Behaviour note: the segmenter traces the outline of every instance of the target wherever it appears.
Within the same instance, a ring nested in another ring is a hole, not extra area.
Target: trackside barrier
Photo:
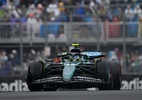
[[[0,80],[0,91],[14,91],[18,92],[25,91],[29,91],[26,84],[25,79],[23,76],[13,77],[8,76],[2,77],[1,75]],[[121,89],[124,90],[130,90],[128,89],[133,90],[142,90],[142,75],[134,75],[126,74],[122,76],[122,85]]]
[[[137,27],[141,24],[138,22],[132,22],[131,24],[128,22],[125,23],[126,28],[124,30],[123,27],[124,23],[122,22],[109,22],[107,23],[103,22],[99,22],[98,30],[97,27],[97,23],[95,22],[87,22],[89,23],[83,22],[74,22],[70,23],[64,22],[47,22],[46,24],[44,23],[37,25],[37,26],[26,23],[16,23],[4,22],[6,23],[1,22],[0,25],[0,42],[3,43],[20,43],[20,31],[22,34],[23,43],[30,43],[28,42],[37,43],[45,43],[46,38],[48,41],[48,43],[66,43],[70,42],[85,43],[92,43],[97,42],[98,35],[101,43],[118,43],[123,42],[123,31],[125,32],[126,36],[126,42],[131,42],[133,43],[141,41],[139,38],[141,38],[141,34],[139,31],[139,27]],[[135,28],[130,28],[133,27]],[[46,26],[46,30],[45,28]]]

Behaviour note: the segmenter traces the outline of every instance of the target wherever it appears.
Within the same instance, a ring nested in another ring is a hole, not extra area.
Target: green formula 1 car
[[[120,90],[121,86],[121,67],[119,62],[117,61],[108,61],[104,60],[105,54],[101,52],[80,52],[82,51],[78,48],[80,44],[71,44],[74,48],[69,52],[63,52],[57,55],[58,62],[55,62],[55,61],[51,59],[47,59],[45,60],[41,59],[38,61],[31,61],[29,64],[28,68],[27,77],[26,78],[28,87],[30,91],[56,91],[58,88],[75,89],[87,88],[96,87],[100,90]]]

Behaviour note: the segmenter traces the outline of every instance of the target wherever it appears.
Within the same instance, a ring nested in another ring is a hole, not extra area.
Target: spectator
[[[59,38],[63,39],[61,40],[66,39],[66,36],[63,32],[59,34]]]
[[[105,4],[108,5],[109,5],[111,0],[104,0]]]
[[[6,0],[0,0],[0,6],[5,5],[6,4]]]
[[[27,20],[26,16],[22,16],[20,22],[21,20],[22,26],[22,30],[25,31],[26,30],[26,26]]]
[[[57,37],[59,34],[58,35],[60,25],[59,22],[54,24],[49,24],[47,27],[48,35],[49,39],[50,37],[53,38]],[[51,17],[51,22],[57,22],[57,19],[55,17]]]
[[[47,13],[50,13],[48,14],[53,13],[54,13],[54,14],[56,17],[59,16],[60,12],[58,8],[58,6],[55,0],[52,0],[52,1],[46,9]]]
[[[26,16],[30,16],[28,15],[31,14],[31,13],[35,15],[36,13],[36,9],[34,4],[31,4],[28,9],[26,13]]]
[[[24,6],[29,7],[30,3],[31,5],[31,0],[20,0],[21,4],[26,5]]]
[[[12,67],[16,67],[20,65],[20,59],[18,54],[16,50],[14,48],[11,52],[9,59],[9,60],[11,63]]]
[[[138,6],[137,4],[134,10],[134,14],[137,14],[138,15],[142,13],[142,9],[141,11],[139,4]]]
[[[123,13],[120,7],[118,6],[117,6],[112,8],[113,10],[112,15],[113,13],[113,17],[117,16],[119,22],[121,19],[122,21]]]
[[[108,21],[112,21],[113,19],[113,15],[112,11],[113,13],[113,8],[110,7],[110,9],[107,8],[106,11],[106,19],[104,20],[108,19]]]
[[[6,8],[9,10],[11,10],[13,6],[14,6],[12,1],[11,0],[7,0],[6,4]]]
[[[91,12],[87,11],[84,17],[84,21],[87,22],[88,25],[87,25],[89,29],[90,30],[94,30],[95,33],[96,28],[95,26],[97,25],[91,25],[93,24],[89,25],[91,23],[89,22],[94,22],[94,19],[92,15],[91,16]]]
[[[40,18],[36,18],[37,22],[35,26],[35,32],[39,37],[40,27],[43,23],[43,20]]]
[[[35,60],[36,56],[36,51],[33,49],[32,48],[28,54],[29,61],[34,60]]]
[[[11,67],[8,61],[8,58],[5,51],[1,50],[0,51],[0,76],[3,75],[11,75],[12,73]]]
[[[45,23],[41,24],[40,29],[40,37],[42,38],[46,38],[47,30],[47,24],[43,24]],[[46,29],[45,30],[45,28],[46,28]]]
[[[20,5],[20,0],[13,0],[13,3],[15,7],[21,6]]]
[[[57,18],[58,22],[68,22],[68,18],[67,18],[64,6],[64,3],[63,2],[59,2],[59,7],[60,13],[58,17]]]
[[[11,32],[11,37],[15,37],[19,35],[19,30],[18,32],[19,26],[20,25],[15,23],[19,21],[15,16],[14,14],[13,14],[10,19],[10,22],[13,24],[10,26]]]
[[[112,22],[109,22],[111,23],[107,23],[109,24],[108,27],[108,34],[109,38],[112,38],[113,37],[115,33],[113,32],[115,32],[114,27]]]
[[[104,31],[105,35],[104,33],[105,36],[103,37],[108,37],[109,33],[109,20],[107,18],[104,23]]]
[[[139,54],[136,50],[136,52],[131,52],[131,61],[130,72],[136,71],[137,68],[138,70],[139,65],[138,58]]]
[[[64,12],[65,11],[64,4],[63,2],[59,2],[59,10],[60,12]]]
[[[85,14],[85,10],[83,6],[80,6],[80,3],[77,2],[77,7],[74,11],[73,21],[78,22],[84,21],[83,20],[83,15]]]
[[[77,4],[78,8],[75,9],[74,14],[80,15],[84,15],[85,14],[85,10],[83,6],[79,6],[81,5],[78,3]]]
[[[112,23],[110,23],[109,33],[109,37],[113,38],[111,37],[115,38],[118,38],[120,35],[120,26],[118,22],[118,18],[116,17],[114,17]]]
[[[51,57],[51,48],[49,46],[45,46],[47,47],[44,47],[43,54],[43,58],[46,59]]]
[[[0,9],[0,20],[1,22],[3,18],[7,12],[3,9]]]
[[[21,8],[22,16],[22,17],[25,16],[27,17],[27,14],[26,16],[28,8],[24,5],[21,5],[20,10]]]
[[[126,36],[131,37],[136,37],[137,35],[138,30],[138,26],[136,22],[138,21],[132,20],[131,20],[128,25],[127,29],[128,35]]]
[[[0,29],[1,28],[2,35],[1,33],[1,36],[3,38],[10,38],[10,25],[6,24],[7,25],[1,25]],[[6,14],[3,16],[2,22],[4,23],[7,22],[11,21],[10,20],[10,16]]]
[[[4,51],[0,50],[0,67],[1,69],[4,65],[4,61],[8,60],[7,59],[7,57]]]
[[[69,21],[67,15],[66,16],[65,12],[62,11],[58,17],[57,16],[57,21],[60,22],[68,22]]]
[[[47,33],[49,38],[53,38],[58,37],[59,33],[58,35],[60,24],[59,22],[56,21],[58,20],[54,17],[51,17],[50,21],[51,19],[51,22],[56,22],[58,23],[55,23],[51,24],[52,23],[48,24],[47,22],[46,27],[47,27],[45,30],[45,24],[42,24],[40,27],[40,35],[41,37],[45,37]],[[46,31],[46,32],[45,33],[45,31]]]
[[[38,18],[42,18],[43,16],[42,17],[43,13],[43,8],[42,4],[38,4],[36,10],[36,17]]]
[[[134,13],[130,5],[127,5],[127,7],[124,12],[125,12],[126,21],[134,20],[133,19],[134,17]]]
[[[139,20],[138,33],[138,38],[140,38],[141,40],[142,36],[142,14],[139,15]]]
[[[140,64],[138,64],[140,69],[141,67],[142,69],[142,52],[140,52],[140,55],[138,57],[138,63]]]
[[[106,16],[106,11],[103,6],[99,6],[98,10],[98,14],[101,20],[104,21],[106,18],[105,14]]]
[[[141,16],[142,11],[139,5],[136,5],[135,10],[134,8],[135,20],[139,20],[140,14]]]
[[[96,2],[97,4],[102,6],[103,4],[102,0],[96,0]]]
[[[36,30],[35,26],[37,23],[37,19],[36,19],[34,14],[32,13],[30,13],[28,18],[27,19],[27,26],[28,34],[28,38],[29,38],[33,39],[35,36]]]
[[[107,59],[111,61],[118,61],[118,59],[117,55],[115,51],[109,51],[107,55]]]
[[[90,10],[93,10],[93,7],[97,6],[96,5],[93,0],[90,0],[89,6]]]
[[[18,19],[22,18],[21,17],[22,12],[21,11],[18,7],[16,9],[15,6],[13,6],[11,12],[12,16],[13,15]]]

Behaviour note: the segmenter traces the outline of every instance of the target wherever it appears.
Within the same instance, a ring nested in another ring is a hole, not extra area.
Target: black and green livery
[[[102,52],[95,51],[91,52],[82,52],[79,48],[80,44],[73,44],[71,45],[75,48],[72,49],[68,52],[63,52],[57,55],[57,57],[61,60],[59,63],[55,63],[52,59],[49,59],[45,60],[41,59],[38,61],[32,61],[29,63],[27,75],[27,84],[30,91],[54,91],[58,89],[59,88],[76,89],[87,88],[96,87],[100,90],[120,90],[121,86],[121,67],[119,62],[117,61],[108,61],[102,58],[105,58],[105,54]]]

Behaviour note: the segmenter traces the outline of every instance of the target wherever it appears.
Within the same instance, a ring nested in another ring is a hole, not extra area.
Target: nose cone
[[[65,65],[64,63],[63,76],[63,80],[67,82],[67,81],[71,81],[71,79],[73,76],[76,66],[77,65],[73,64],[66,63]]]

